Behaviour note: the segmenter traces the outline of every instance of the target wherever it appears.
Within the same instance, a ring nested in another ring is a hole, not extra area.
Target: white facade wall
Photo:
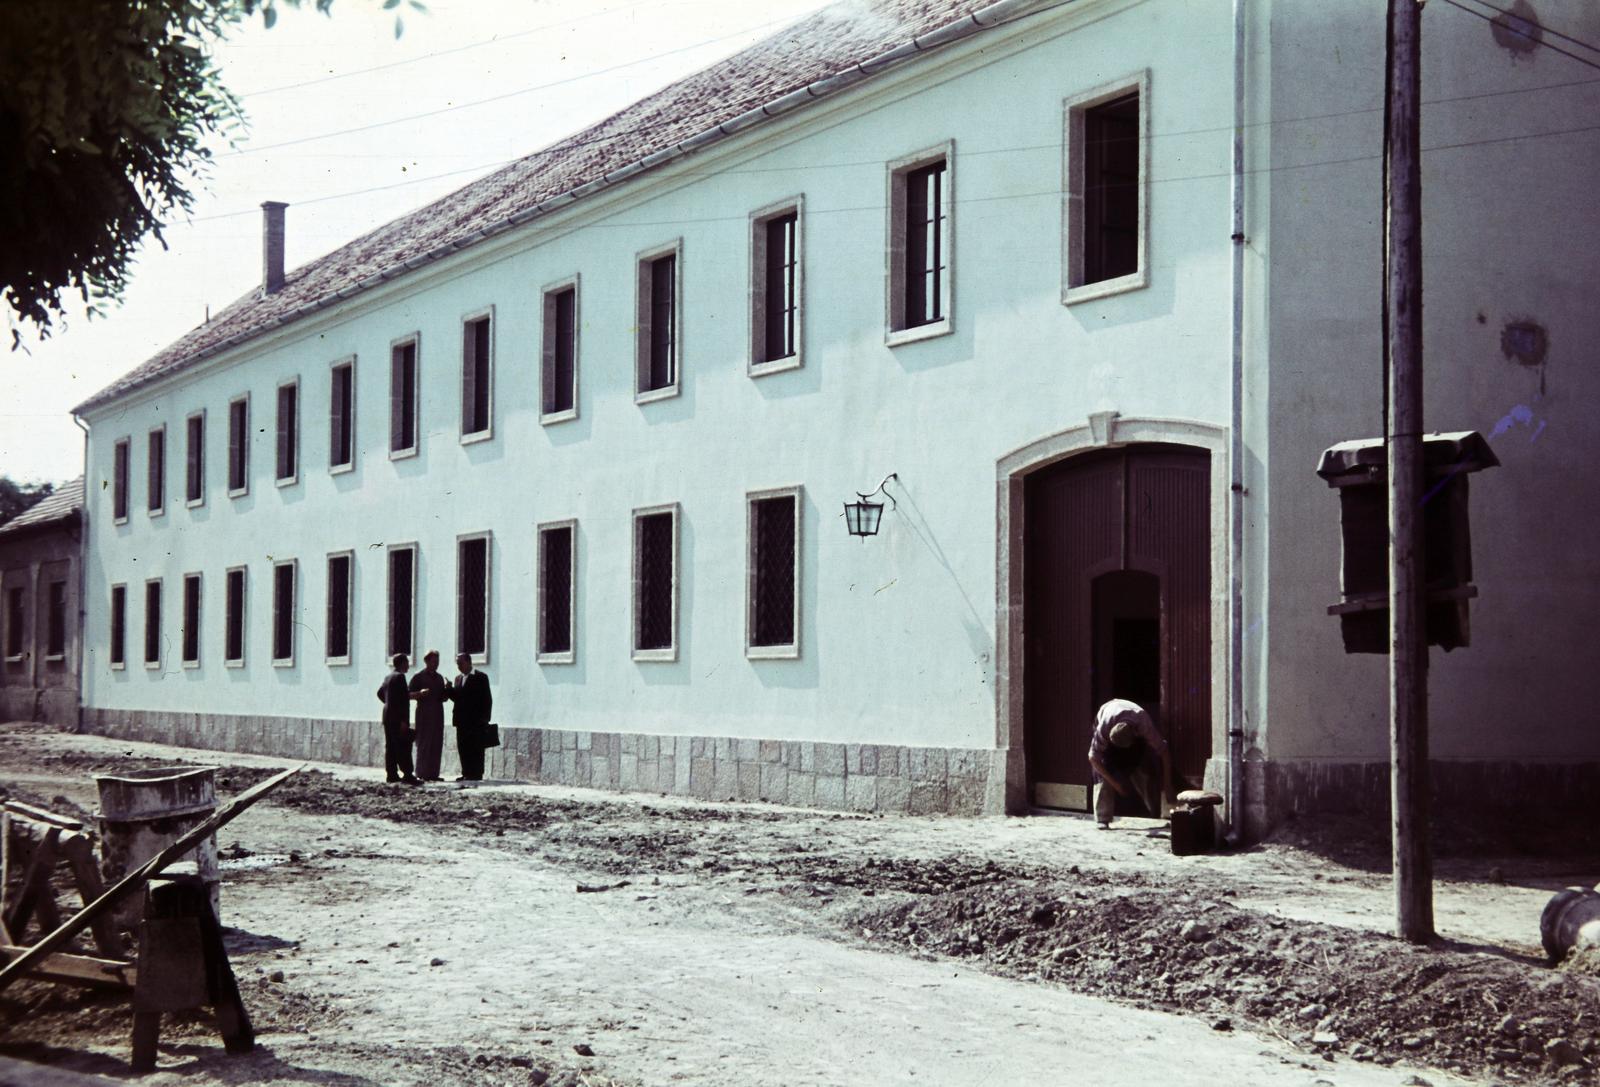
[[[457,535],[493,532],[489,672],[500,722],[548,727],[985,748],[1005,745],[996,721],[996,465],[1009,451],[1081,425],[1094,411],[1227,427],[1229,415],[1228,238],[1230,39],[1225,5],[1083,4],[994,32],[762,129],[225,355],[162,385],[91,413],[86,705],[102,709],[370,719],[384,662],[385,546],[405,540],[420,544],[418,645],[454,651]],[[1149,287],[1067,307],[1061,300],[1063,99],[1148,68],[1150,83]],[[953,331],[896,348],[885,346],[885,163],[953,140]],[[744,654],[746,492],[792,484],[803,489],[800,659],[752,662]],[[748,377],[749,212],[804,195],[804,359],[800,370]],[[679,653],[673,663],[630,659],[631,510],[680,503]],[[682,238],[682,395],[642,406],[633,402],[635,254]],[[535,524],[577,519],[576,663],[535,663]],[[538,422],[542,286],[581,274],[579,418],[547,427]],[[465,446],[458,439],[462,316],[494,305],[494,438]],[[388,458],[389,343],[420,333],[423,445],[416,458]],[[323,662],[326,554],[356,552],[354,653],[348,667]],[[357,468],[328,473],[329,366],[352,355],[356,360]],[[301,625],[293,668],[271,664],[271,561],[299,560]],[[301,479],[285,489],[272,482],[274,387],[301,379]],[[223,571],[250,566],[247,665],[222,667]],[[226,497],[227,402],[249,391],[254,430],[249,497]],[[840,504],[893,471],[899,505],[873,540],[847,536]],[[153,520],[143,512],[143,434],[162,420],[169,426],[169,512]],[[183,418],[207,409],[207,502],[192,511],[182,505]],[[185,670],[177,659],[182,574],[199,570],[205,575],[202,666]],[[165,578],[165,666],[140,667],[144,582],[151,575]],[[114,527],[109,513],[112,444],[133,436],[131,521]],[[129,667],[107,668],[109,585],[129,584]]]

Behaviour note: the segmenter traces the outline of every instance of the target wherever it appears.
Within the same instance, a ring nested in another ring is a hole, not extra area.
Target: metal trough
[[[216,810],[215,767],[180,766],[95,775],[100,801],[100,828],[102,843],[102,869],[108,882],[120,879],[209,817]],[[205,883],[213,910],[220,916],[220,874],[216,839],[214,833],[179,860],[193,862],[197,873]],[[123,904],[117,916],[125,926],[136,925],[140,911],[138,896]]]

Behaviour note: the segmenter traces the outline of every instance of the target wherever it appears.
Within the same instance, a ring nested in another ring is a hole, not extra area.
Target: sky
[[[402,3],[403,33],[395,38],[395,10],[384,11],[381,0],[336,0],[331,17],[284,7],[271,30],[257,17],[212,47],[225,83],[242,99],[249,126],[229,146],[219,141],[208,173],[192,187],[197,199],[189,216],[165,228],[166,248],[148,238],[131,272],[123,304],[92,320],[74,306],[45,341],[23,325],[23,349],[0,354],[11,397],[0,403],[0,473],[22,482],[65,481],[82,474],[83,438],[69,410],[120,376],[261,282],[260,202],[287,201],[286,264],[292,268],[586,125],[699,68],[736,52],[825,4],[823,0],[426,0],[426,12]]]

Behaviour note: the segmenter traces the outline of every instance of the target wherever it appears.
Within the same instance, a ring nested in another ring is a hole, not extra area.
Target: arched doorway
[[[1211,456],[1206,450],[1177,445],[1148,443],[1088,452],[1060,460],[1025,477],[1023,499],[1023,708],[1029,801],[1036,806],[1086,810],[1090,802],[1087,751],[1095,708],[1109,697],[1129,698],[1147,707],[1172,748],[1177,785],[1200,784],[1211,749]]]

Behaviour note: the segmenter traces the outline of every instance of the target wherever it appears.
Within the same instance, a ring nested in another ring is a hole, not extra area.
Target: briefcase
[[[482,746],[485,748],[497,747],[501,745],[501,741],[497,724],[493,723],[487,723],[482,728]]]

